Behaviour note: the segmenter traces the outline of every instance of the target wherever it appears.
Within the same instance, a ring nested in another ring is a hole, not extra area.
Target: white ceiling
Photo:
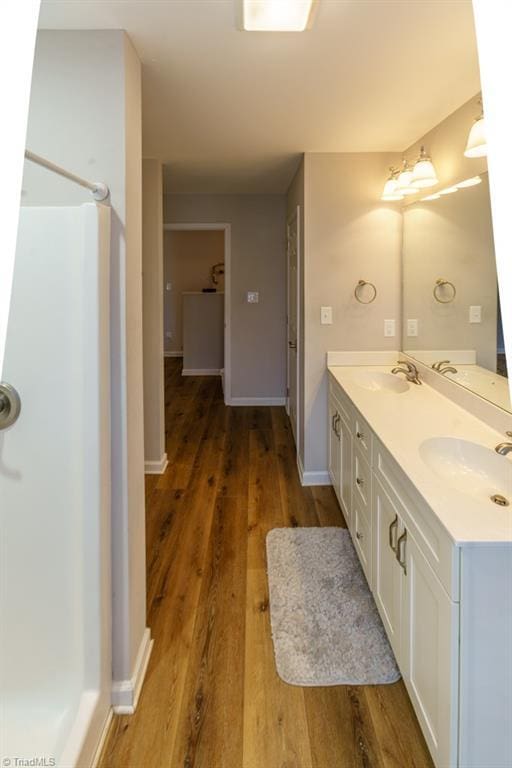
[[[145,156],[160,158],[166,165],[166,189],[182,193],[285,193],[296,167],[300,152],[402,151],[480,90],[471,0],[319,0],[312,30],[302,33],[248,33],[235,30],[234,0],[43,0],[39,27],[49,29],[126,29],[143,63],[143,150]]]

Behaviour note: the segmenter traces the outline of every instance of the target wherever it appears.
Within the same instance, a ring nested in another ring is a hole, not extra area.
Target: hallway
[[[291,687],[280,680],[275,671],[269,619],[264,536],[272,528],[282,526],[345,526],[331,487],[300,487],[295,460],[295,451],[288,419],[283,408],[225,407],[218,377],[181,377],[181,359],[166,359],[166,408],[168,468],[164,476],[146,476],[147,520],[147,579],[148,625],[156,642],[136,714],[114,718],[100,763],[101,768],[378,768],[426,768],[433,765],[402,682],[386,686],[315,688]]]

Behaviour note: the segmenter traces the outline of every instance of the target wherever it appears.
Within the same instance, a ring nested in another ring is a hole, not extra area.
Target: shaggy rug
[[[275,657],[278,674],[287,683],[300,686],[360,685],[390,683],[398,681],[400,674],[376,607],[352,543],[348,530],[337,527],[325,528],[277,528],[270,531],[266,540],[271,623]]]

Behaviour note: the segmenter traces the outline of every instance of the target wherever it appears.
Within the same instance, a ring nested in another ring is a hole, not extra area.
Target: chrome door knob
[[[21,403],[20,398],[15,388],[5,382],[0,382],[0,430],[6,429],[15,423],[20,413],[21,407]]]

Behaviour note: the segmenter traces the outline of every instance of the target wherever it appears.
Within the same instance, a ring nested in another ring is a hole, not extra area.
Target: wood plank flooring
[[[402,682],[384,686],[301,688],[286,685],[276,675],[270,631],[265,552],[265,534],[275,526],[346,525],[330,487],[302,488],[297,475],[294,445],[288,420],[283,408],[225,408],[218,378],[181,377],[181,360],[166,360],[166,436],[169,467],[163,476],[147,476],[147,569],[148,621],[155,643],[143,691],[134,716],[115,716],[100,761],[100,768],[427,768],[433,765]]]

